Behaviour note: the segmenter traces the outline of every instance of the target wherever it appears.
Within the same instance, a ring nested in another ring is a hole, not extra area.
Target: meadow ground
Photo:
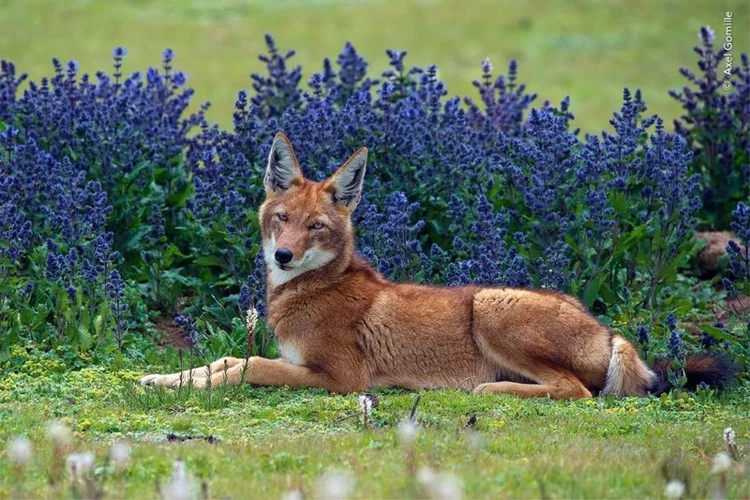
[[[134,387],[141,372],[127,370],[113,371],[100,367],[57,373],[52,363],[29,359],[22,371],[0,380],[0,444],[20,434],[32,438],[33,463],[22,473],[12,467],[4,450],[0,451],[0,497],[76,496],[67,475],[50,487],[49,479],[60,465],[44,432],[48,421],[61,420],[74,431],[70,452],[92,450],[97,456],[96,477],[108,496],[156,497],[158,484],[167,484],[174,460],[180,456],[197,483],[205,482],[211,497],[278,498],[286,491],[299,488],[309,497],[316,495],[320,477],[332,470],[348,470],[356,480],[352,494],[359,498],[425,496],[412,472],[424,466],[456,477],[466,497],[636,498],[661,496],[668,477],[686,480],[690,496],[705,497],[714,493],[720,478],[710,472],[713,455],[726,448],[722,430],[730,426],[735,430],[740,451],[746,455],[750,442],[750,410],[748,386],[718,397],[707,393],[660,398],[592,399],[575,402],[523,400],[502,396],[476,397],[460,391],[424,391],[415,413],[420,429],[412,451],[399,443],[398,424],[409,414],[416,393],[391,390],[376,390],[380,403],[372,412],[370,428],[365,428],[356,395],[327,395],[325,391],[218,387],[210,392]],[[130,441],[133,450],[130,462],[121,472],[112,473],[104,466],[110,445],[122,437]],[[746,459],[727,474],[729,498],[743,498],[750,490]],[[167,433],[197,438],[182,442],[167,441]],[[211,436],[219,441],[212,444],[202,439]],[[466,427],[473,414],[477,424]]]
[[[298,487],[313,497],[321,476],[330,470],[348,470],[355,478],[354,497],[427,496],[414,477],[423,466],[454,475],[466,497],[659,497],[670,477],[686,481],[689,496],[704,497],[714,494],[721,478],[710,472],[714,455],[725,448],[723,429],[733,427],[742,457],[726,475],[729,498],[750,496],[750,386],[747,382],[725,393],[619,400],[611,398],[561,402],[495,396],[475,397],[462,391],[425,391],[415,413],[420,432],[412,448],[400,443],[396,427],[408,414],[417,393],[391,390],[375,391],[381,401],[365,427],[356,395],[328,395],[324,391],[218,387],[210,392],[147,390],[133,384],[144,373],[176,369],[174,352],[157,362],[117,359],[126,369],[78,363],[87,367],[70,372],[60,360],[63,355],[31,358],[23,348],[0,378],[0,497],[78,497],[87,492],[60,471],[68,453],[90,450],[96,453],[95,479],[111,497],[153,497],[171,474],[174,460],[180,456],[198,483],[205,483],[210,497],[278,497]],[[650,109],[671,122],[680,108],[666,93],[684,84],[677,67],[694,64],[698,28],[710,23],[720,36],[725,11],[734,11],[735,47],[747,50],[749,5],[741,0],[718,4],[702,1],[558,1],[540,4],[488,1],[318,1],[288,0],[241,2],[235,0],[91,1],[0,0],[0,56],[37,79],[52,72],[50,58],[76,59],[87,73],[111,67],[111,47],[127,46],[126,72],[158,64],[163,47],[177,51],[176,67],[186,71],[197,94],[194,102],[213,101],[209,119],[229,127],[236,91],[250,86],[249,73],[262,70],[256,55],[264,50],[263,33],[273,33],[281,48],[297,48],[305,79],[320,67],[323,56],[335,57],[349,39],[380,74],[387,64],[385,48],[407,49],[409,65],[437,64],[451,94],[474,95],[471,80],[479,77],[481,60],[488,55],[501,72],[512,57],[520,61],[520,80],[544,98],[555,102],[570,94],[577,125],[585,131],[600,131],[621,101],[622,87],[642,88]],[[12,466],[6,444],[21,434],[30,437],[34,456],[25,470]],[[123,437],[132,445],[132,458],[124,470],[115,473],[105,463],[110,445]],[[74,431],[70,446],[55,453],[44,429],[57,419]],[[169,442],[169,433],[191,440]]]
[[[451,94],[476,96],[471,82],[481,76],[480,62],[489,55],[497,71],[506,71],[509,60],[516,57],[520,66],[520,80],[539,95],[538,106],[545,98],[556,103],[570,94],[577,124],[583,131],[598,132],[609,127],[608,120],[621,101],[623,87],[641,88],[650,110],[662,116],[669,126],[680,113],[679,104],[667,95],[668,90],[681,88],[685,80],[677,73],[680,66],[694,67],[698,29],[708,23],[722,39],[724,12],[733,11],[734,52],[747,51],[750,43],[750,4],[742,0],[729,0],[718,3],[701,0],[675,0],[655,2],[647,0],[612,1],[587,0],[538,2],[480,0],[338,1],[272,0],[248,1],[232,0],[88,1],[0,0],[0,58],[13,61],[34,79],[51,74],[51,58],[77,59],[86,72],[111,69],[111,48],[122,45],[129,50],[124,69],[128,72],[158,65],[161,52],[167,46],[177,51],[176,67],[187,72],[190,84],[198,91],[194,103],[212,101],[209,119],[229,127],[237,91],[250,88],[249,73],[262,70],[256,55],[265,51],[263,33],[273,34],[282,49],[297,49],[296,63],[303,66],[303,81],[320,69],[323,57],[335,58],[347,40],[352,42],[371,64],[371,76],[376,76],[387,67],[386,48],[408,50],[407,63],[414,65],[437,64]]]

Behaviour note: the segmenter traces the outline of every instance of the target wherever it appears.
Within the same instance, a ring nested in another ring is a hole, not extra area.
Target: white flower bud
[[[47,436],[56,446],[61,447],[68,446],[71,441],[71,433],[66,425],[58,421],[51,421],[47,427]]]
[[[726,452],[722,451],[717,454],[713,459],[711,471],[713,473],[723,473],[727,471],[732,467],[733,461],[730,455]]]
[[[72,479],[76,480],[90,474],[93,470],[95,463],[95,455],[91,452],[83,452],[69,455],[66,460],[67,469]]]
[[[122,469],[127,463],[130,457],[131,451],[131,447],[129,443],[124,440],[120,440],[113,444],[110,449],[110,458],[114,464],[116,469]]]
[[[664,491],[664,495],[668,498],[674,500],[678,500],[684,495],[685,491],[685,485],[682,481],[677,479],[673,479],[668,482],[666,486]]]
[[[354,486],[355,479],[350,473],[343,471],[332,471],[325,474],[318,482],[318,494],[320,498],[324,498],[328,500],[340,500],[348,498]]]
[[[726,427],[728,428],[725,428],[723,433],[724,441],[725,441],[727,445],[731,447],[736,446],[736,436],[735,431],[730,427]]]
[[[11,462],[18,466],[24,466],[32,459],[32,446],[30,440],[24,436],[14,437],[9,443],[8,448],[8,455]]]
[[[197,489],[195,483],[189,475],[183,461],[178,458],[173,463],[173,470],[170,479],[166,485],[161,488],[161,495],[164,500],[188,500],[197,498]]]
[[[418,427],[416,423],[410,419],[405,419],[398,425],[397,432],[400,440],[403,445],[410,446],[415,441],[419,431]]]
[[[417,481],[426,491],[432,498],[443,500],[453,500],[461,498],[461,486],[459,480],[451,474],[437,472],[428,467],[421,467],[417,472],[416,477]]]
[[[282,496],[282,500],[304,500],[304,496],[302,491],[299,489],[293,489],[295,490],[290,490],[285,492]]]
[[[248,333],[252,334],[256,330],[257,322],[259,317],[259,313],[255,307],[252,307],[248,309],[245,320],[245,325]]]

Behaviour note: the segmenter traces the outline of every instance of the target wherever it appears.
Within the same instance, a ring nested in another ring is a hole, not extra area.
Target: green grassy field
[[[175,353],[155,355],[157,367],[125,358],[123,371],[76,358],[85,368],[71,372],[60,360],[69,352],[47,357],[14,348],[13,372],[0,363],[0,498],[82,498],[102,486],[106,497],[153,498],[168,480],[178,457],[209,498],[277,498],[297,488],[308,498],[317,496],[321,478],[329,471],[345,470],[355,479],[352,496],[359,498],[424,497],[432,494],[417,478],[422,467],[453,475],[465,498],[548,497],[624,498],[662,496],[668,478],[687,481],[689,498],[713,496],[722,479],[711,471],[713,457],[725,448],[723,429],[734,428],[741,457],[726,475],[728,498],[748,498],[750,492],[750,385],[747,381],[720,395],[706,392],[635,399],[600,398],[574,402],[520,399],[495,395],[479,397],[460,391],[424,391],[416,412],[419,432],[413,447],[400,443],[397,427],[409,413],[417,392],[376,390],[380,403],[365,426],[356,395],[329,395],[325,391],[218,387],[209,392],[138,387],[133,383],[144,373],[176,369]],[[451,94],[475,95],[470,81],[478,77],[482,58],[489,56],[499,71],[513,58],[519,59],[521,80],[541,96],[536,103],[571,96],[577,125],[587,132],[604,129],[613,110],[619,108],[623,86],[642,89],[651,110],[671,121],[680,110],[666,92],[683,84],[677,68],[694,64],[698,28],[709,23],[721,38],[724,11],[734,11],[735,48],[748,48],[748,1],[730,0],[720,5],[704,1],[558,1],[532,5],[516,1],[375,1],[285,0],[246,2],[235,0],[69,0],[58,2],[35,0],[0,0],[0,58],[10,60],[34,79],[51,74],[50,58],[76,59],[87,73],[111,67],[111,47],[127,46],[126,71],[158,65],[162,49],[169,46],[177,52],[176,67],[187,72],[198,102],[212,101],[209,118],[229,127],[236,92],[250,86],[249,73],[262,70],[256,55],[264,50],[263,33],[272,33],[281,47],[297,49],[305,80],[350,39],[369,61],[374,77],[386,68],[385,48],[407,49],[411,65],[437,64]],[[74,482],[64,468],[69,453],[94,451],[97,463],[89,482]],[[126,468],[115,472],[107,461],[109,446],[124,438],[133,448]],[[32,459],[25,468],[13,465],[8,443],[22,435],[32,442]],[[61,421],[73,431],[71,443],[56,450],[44,432],[52,421]],[[190,439],[180,443],[166,439],[169,433]],[[476,415],[476,425],[467,427],[470,417]]]
[[[0,0],[0,58],[9,59],[35,79],[51,72],[50,58],[77,59],[85,72],[111,68],[111,49],[119,44],[129,49],[125,69],[130,71],[158,64],[162,49],[169,46],[177,52],[176,66],[187,72],[200,100],[214,103],[208,117],[229,127],[236,91],[250,87],[249,74],[262,68],[256,56],[264,50],[263,33],[272,33],[282,48],[298,50],[296,61],[303,66],[304,80],[320,69],[323,56],[335,57],[348,39],[368,60],[376,76],[386,67],[385,48],[408,50],[407,62],[417,65],[437,64],[451,94],[475,95],[471,82],[479,76],[481,59],[489,56],[497,69],[505,69],[511,57],[519,60],[522,81],[543,100],[557,101],[570,94],[579,127],[588,132],[609,128],[608,119],[619,106],[623,87],[642,88],[650,110],[663,116],[669,124],[679,113],[679,106],[666,94],[669,89],[682,87],[679,66],[694,66],[698,29],[704,24],[712,25],[720,39],[725,10],[734,11],[735,49],[748,51],[750,4],[743,0],[728,0],[719,4],[702,0],[645,1],[556,0],[551,2],[414,0],[404,1],[263,0],[253,2],[235,0],[87,1]]]
[[[13,469],[4,446],[0,452],[0,497],[76,497],[75,485],[64,472],[56,483],[50,484],[66,453],[91,450],[97,455],[96,479],[108,496],[157,497],[157,484],[167,484],[174,460],[180,457],[197,483],[205,483],[211,498],[278,498],[286,491],[299,488],[309,497],[315,497],[320,478],[329,470],[346,470],[356,478],[352,496],[362,498],[426,496],[413,471],[426,466],[456,477],[465,497],[637,498],[661,496],[668,477],[687,480],[692,498],[712,495],[720,479],[710,472],[713,455],[727,448],[721,435],[728,425],[735,430],[740,451],[746,456],[750,441],[750,411],[748,386],[718,398],[710,395],[616,400],[612,398],[568,402],[521,400],[504,396],[479,397],[456,391],[425,391],[415,413],[420,428],[413,449],[402,446],[395,428],[408,415],[416,393],[391,390],[376,391],[381,402],[372,412],[370,428],[365,428],[356,395],[328,395],[324,391],[220,387],[208,392],[134,387],[139,371],[113,371],[100,367],[58,374],[53,362],[30,359],[20,372],[0,379],[0,444],[20,434],[32,438],[34,458],[25,470]],[[45,427],[50,420],[61,420],[73,430],[72,444],[56,457],[45,433]],[[116,474],[104,466],[110,445],[123,437],[132,445],[131,461]],[[750,492],[746,458],[727,474],[729,498],[743,498]],[[200,438],[212,436],[220,441],[216,445],[200,440],[168,442],[167,433]],[[465,426],[471,415],[477,415],[474,431]]]

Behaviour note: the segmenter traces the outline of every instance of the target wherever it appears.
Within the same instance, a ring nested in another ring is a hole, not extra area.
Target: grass
[[[695,68],[697,32],[705,23],[714,27],[719,40],[723,34],[722,20],[727,9],[734,12],[734,43],[738,53],[750,45],[750,4],[743,0],[728,0],[719,4],[698,0],[625,0],[609,2],[594,0],[556,0],[530,7],[526,2],[473,0],[470,5],[458,0],[360,1],[306,0],[163,0],[158,2],[139,0],[88,1],[0,0],[0,16],[3,34],[0,38],[0,58],[9,59],[35,79],[51,73],[50,58],[77,59],[86,72],[111,68],[111,48],[120,45],[129,49],[124,70],[131,71],[158,64],[162,49],[169,46],[177,52],[176,66],[186,71],[197,93],[196,102],[212,101],[209,118],[230,127],[234,100],[238,90],[250,88],[249,73],[262,69],[256,55],[264,51],[263,33],[272,33],[282,48],[298,50],[296,62],[303,66],[304,80],[320,69],[323,57],[335,57],[349,39],[371,64],[371,71],[377,76],[386,66],[385,48],[408,49],[407,63],[418,65],[437,64],[451,94],[476,96],[471,81],[479,77],[481,59],[489,56],[498,70],[504,70],[512,57],[519,60],[522,81],[543,100],[558,102],[566,95],[571,95],[577,124],[582,130],[597,132],[607,128],[612,112],[619,107],[623,87],[641,88],[651,111],[662,115],[669,125],[680,113],[679,105],[666,94],[669,89],[680,88],[685,83],[677,71],[680,66]]]
[[[310,497],[324,472],[344,468],[356,476],[355,497],[424,496],[409,469],[411,453],[416,464],[450,472],[460,479],[465,497],[661,497],[668,476],[689,479],[691,496],[711,495],[719,480],[710,471],[712,457],[724,447],[722,429],[733,427],[746,458],[729,473],[729,498],[746,496],[750,490],[747,451],[750,447],[750,387],[746,384],[726,394],[616,400],[612,398],[566,402],[494,396],[476,397],[460,391],[425,391],[416,412],[421,431],[412,452],[400,445],[395,428],[410,411],[415,392],[376,390],[381,403],[373,412],[371,429],[363,426],[356,395],[328,395],[325,391],[220,387],[208,392],[135,388],[134,380],[151,369],[141,365],[118,371],[100,365],[69,372],[50,359],[27,359],[21,370],[0,377],[0,497],[77,496],[66,477],[50,485],[50,472],[60,465],[43,431],[51,420],[62,420],[75,431],[71,451],[94,450],[98,459],[96,476],[109,496],[153,497],[170,475],[175,458],[183,458],[190,473],[208,486],[210,497],[277,497],[299,487]],[[520,60],[521,78],[541,98],[555,102],[571,94],[578,125],[586,131],[600,131],[619,102],[623,86],[642,88],[651,110],[671,121],[680,111],[666,91],[684,84],[676,68],[693,65],[696,34],[701,24],[713,25],[719,37],[724,10],[734,10],[735,47],[748,47],[748,2],[730,0],[719,6],[703,1],[554,1],[532,11],[525,3],[478,0],[471,3],[444,0],[351,2],[286,0],[243,2],[235,0],[83,1],[0,0],[0,58],[8,59],[36,79],[51,72],[50,58],[77,59],[85,72],[110,67],[112,46],[128,47],[127,71],[157,64],[162,48],[169,46],[178,52],[177,66],[188,72],[199,101],[214,102],[209,117],[228,127],[236,91],[249,87],[248,73],[262,69],[255,56],[264,50],[262,33],[271,32],[283,48],[296,48],[306,77],[319,68],[323,56],[335,56],[347,40],[353,41],[378,74],[386,67],[385,48],[407,48],[411,65],[438,64],[452,94],[475,95],[470,82],[478,76],[480,60],[489,55],[499,70],[512,58]],[[16,470],[10,462],[5,444],[18,434],[31,437],[35,458],[25,471]],[[130,465],[120,473],[111,473],[103,466],[110,444],[125,437],[134,447]],[[166,435],[218,438],[218,445],[199,439],[170,443]],[[477,416],[476,430],[465,427],[470,415]]]
[[[66,477],[51,487],[47,476],[54,466],[52,447],[43,435],[48,421],[61,420],[75,431],[71,451],[93,450],[102,466],[110,444],[125,437],[134,446],[130,463],[122,473],[108,474],[100,467],[97,476],[109,496],[155,497],[157,484],[168,480],[174,459],[182,457],[190,474],[207,485],[210,497],[247,497],[278,498],[286,491],[300,487],[308,496],[315,493],[318,480],[327,470],[344,469],[357,478],[353,497],[396,497],[424,495],[407,469],[408,457],[394,429],[409,413],[416,393],[393,390],[376,390],[381,403],[372,412],[372,429],[364,428],[356,395],[329,395],[323,391],[256,388],[214,388],[211,392],[134,387],[142,371],[113,371],[102,366],[57,374],[47,361],[29,359],[23,369],[0,380],[0,444],[18,435],[30,436],[36,458],[20,478],[9,462],[4,448],[0,453],[0,496],[74,496]],[[664,469],[670,477],[689,478],[692,496],[709,496],[719,479],[709,472],[713,455],[725,448],[721,433],[726,426],[734,427],[741,450],[750,447],[750,389],[747,385],[728,394],[616,400],[611,398],[568,402],[517,399],[503,396],[476,397],[460,391],[425,391],[415,413],[421,429],[413,449],[415,464],[449,472],[460,479],[465,497],[660,497],[666,483]],[[740,467],[747,467],[747,458],[729,474],[729,498],[741,497],[750,491],[750,478]],[[218,445],[199,440],[167,442],[166,433],[197,437],[216,437]],[[476,431],[465,427],[470,415],[476,415]]]

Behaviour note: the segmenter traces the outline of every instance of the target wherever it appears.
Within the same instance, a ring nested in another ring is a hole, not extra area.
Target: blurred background
[[[715,30],[718,41],[723,39],[723,14],[733,11],[735,54],[749,49],[750,3],[746,0],[672,0],[666,1],[638,0],[618,1],[586,0],[541,2],[473,0],[349,0],[107,0],[0,0],[0,58],[15,62],[17,69],[35,79],[52,73],[51,57],[79,61],[82,71],[92,73],[102,68],[111,74],[113,46],[126,46],[125,73],[160,65],[161,51],[168,46],[176,52],[175,68],[185,71],[196,94],[195,103],[211,101],[208,118],[228,128],[237,91],[250,88],[249,73],[262,70],[256,55],[265,51],[264,34],[271,33],[282,50],[295,49],[298,53],[291,61],[303,67],[303,81],[321,69],[323,57],[335,59],[347,40],[370,62],[370,77],[377,77],[387,66],[386,48],[407,50],[406,66],[436,64],[450,94],[477,96],[471,82],[480,77],[482,59],[489,57],[497,73],[506,71],[511,58],[519,61],[519,80],[538,95],[537,106],[547,99],[555,103],[570,94],[576,125],[589,133],[606,129],[612,112],[620,106],[623,86],[642,89],[650,111],[660,114],[668,124],[679,115],[679,104],[667,95],[668,90],[680,88],[685,82],[678,72],[679,66],[693,67],[697,58],[692,49],[698,42],[698,29],[707,24]]]

